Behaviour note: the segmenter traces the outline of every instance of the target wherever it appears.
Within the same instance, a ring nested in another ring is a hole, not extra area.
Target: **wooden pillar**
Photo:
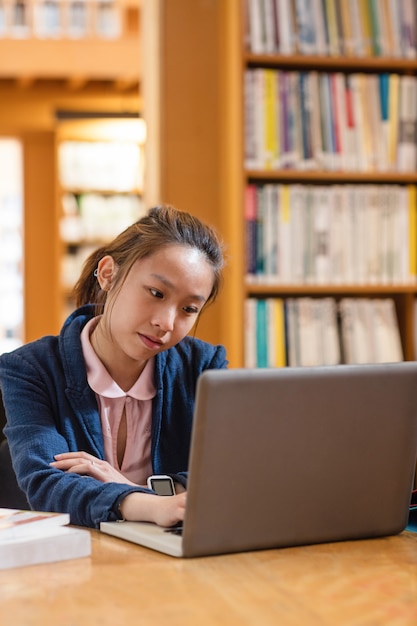
[[[58,332],[57,322],[58,318],[56,287],[58,283],[59,262],[57,251],[56,212],[55,199],[56,163],[54,151],[54,133],[50,131],[24,133],[22,137],[24,168],[24,223],[25,259],[25,342],[31,341],[44,335]]]

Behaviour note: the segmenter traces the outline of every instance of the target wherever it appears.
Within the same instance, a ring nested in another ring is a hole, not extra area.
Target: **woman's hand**
[[[153,522],[162,527],[170,527],[184,520],[186,501],[186,491],[173,496],[159,496],[148,493],[135,492],[127,495],[119,506],[124,519],[134,521],[146,521]],[[55,461],[49,464],[54,468],[69,472],[92,477],[103,482],[115,482],[135,486],[139,486],[129,480],[107,462],[85,452],[69,452],[55,455]]]
[[[125,519],[131,521],[146,521],[155,523],[160,526],[165,527],[170,527],[184,520],[186,504],[186,492],[181,493],[173,496],[161,496],[135,492],[128,494],[123,500],[120,506],[120,511]]]
[[[120,472],[106,461],[97,458],[92,455],[85,452],[70,452],[54,455],[55,461],[50,464],[51,466],[61,470],[82,475],[90,476],[104,483],[109,482],[113,482],[137,486],[137,485],[129,480]]]

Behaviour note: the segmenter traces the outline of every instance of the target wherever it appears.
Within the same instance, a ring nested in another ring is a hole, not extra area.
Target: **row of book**
[[[297,298],[260,298],[250,297],[245,300],[245,367],[319,366],[340,364],[397,362],[403,360],[403,354],[394,301],[390,298],[343,298],[338,301],[332,297],[320,298],[301,297]]]
[[[244,76],[245,120],[245,168],[258,170],[269,169],[327,170],[334,171],[388,171],[411,172],[417,168],[417,77],[392,73],[375,74],[309,71],[301,72],[276,70],[268,68],[248,68]]]
[[[127,192],[140,190],[143,186],[143,156],[141,146],[135,141],[115,141],[63,141],[59,146],[59,177],[61,183],[65,188]]]
[[[120,12],[120,4],[114,0],[0,0],[0,38],[15,38],[22,39],[32,37],[42,39],[77,39],[91,37],[114,39],[120,37],[122,22]]]
[[[145,210],[141,198],[134,194],[109,194],[92,193],[78,194],[68,193],[63,195],[62,200],[63,214],[60,224],[60,232],[62,240],[69,243],[84,242],[94,242],[108,241],[112,239],[126,228],[143,216]]]
[[[261,185],[250,184],[245,187],[246,274],[248,283],[273,284],[365,284],[404,284],[416,282],[417,264],[416,188],[411,185],[299,185],[271,184]]]
[[[129,226],[142,217],[145,211],[141,198],[137,195],[127,194],[104,195],[95,193],[79,194],[68,193],[62,197],[63,213],[60,222],[60,233],[62,241],[67,244],[67,250],[62,259],[61,268],[61,284],[67,289],[73,287],[79,276],[86,258],[101,244],[111,240]]]
[[[23,160],[22,145],[17,139],[3,138],[0,141],[0,354],[18,347],[22,344],[23,340],[24,305],[23,300],[24,288],[23,265],[24,250],[23,237]]]
[[[378,56],[416,58],[416,6],[414,0],[247,0],[246,46],[249,51],[256,54],[294,54],[344,56]]]

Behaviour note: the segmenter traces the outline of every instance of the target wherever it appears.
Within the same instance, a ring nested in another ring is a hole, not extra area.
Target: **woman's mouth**
[[[139,334],[140,338],[147,348],[154,350],[160,349],[162,347],[163,343],[161,340],[144,335],[140,333]]]

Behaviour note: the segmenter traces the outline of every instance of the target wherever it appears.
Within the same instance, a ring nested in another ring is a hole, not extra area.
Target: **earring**
[[[95,277],[97,278],[99,273],[97,268],[96,268],[93,273],[94,277]]]

